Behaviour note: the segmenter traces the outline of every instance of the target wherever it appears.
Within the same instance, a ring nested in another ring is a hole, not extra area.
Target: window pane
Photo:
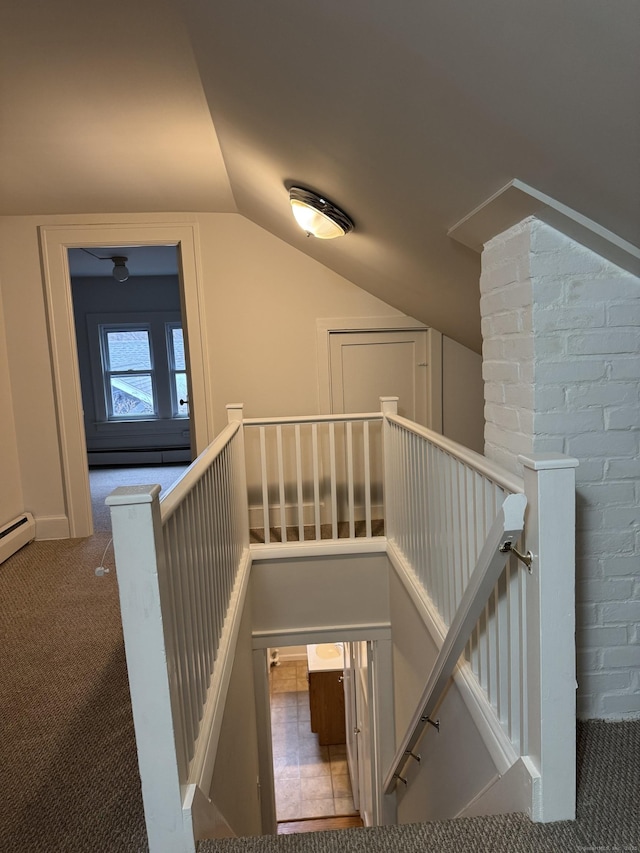
[[[186,401],[188,392],[187,385],[187,380],[186,373],[176,373],[175,376],[176,402],[176,412],[177,416],[188,417],[189,413],[188,403],[181,405],[179,401],[182,399]]]
[[[183,333],[183,329],[174,327],[171,329],[172,335],[172,341],[174,361],[174,366],[176,370],[185,370],[186,368],[184,348]]]
[[[147,370],[152,368],[149,335],[147,330],[117,330],[107,331],[106,338],[109,366],[109,370]]]
[[[150,415],[155,415],[153,396],[152,380],[150,374],[141,374],[133,376],[129,374],[110,376],[110,383],[112,407],[112,413],[114,417],[130,417]]]

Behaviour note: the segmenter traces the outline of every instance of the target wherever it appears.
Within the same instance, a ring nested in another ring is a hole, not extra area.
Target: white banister
[[[228,425],[159,503],[160,486],[120,487],[109,496],[125,645],[150,853],[195,853],[192,811],[184,805],[183,796],[188,786],[196,785],[204,793],[210,789],[227,688],[229,684],[238,629],[246,595],[251,559],[248,545],[247,498],[241,406],[230,406]],[[199,816],[206,810],[207,797],[199,800]]]
[[[173,643],[162,613],[172,595],[164,572],[158,573],[158,563],[164,559],[158,496],[161,486],[118,487],[107,499],[111,514],[123,630],[124,637],[146,823],[150,850],[154,853],[195,853],[195,842],[185,836],[182,820],[181,780],[185,777],[184,755],[176,742],[174,720],[178,698],[172,693],[167,676],[166,656]]]
[[[535,805],[534,819],[546,822],[573,818],[575,814],[576,778],[575,699],[576,683],[575,660],[575,470],[579,461],[566,456],[549,454],[544,456],[520,456],[519,460],[524,467],[525,489],[528,501],[526,548],[532,550],[533,560],[526,591],[527,645],[527,734],[526,750],[540,772],[540,789]]]
[[[524,495],[510,495],[505,500],[490,531],[456,613],[406,732],[384,781],[384,790],[386,794],[392,790],[397,779],[401,779],[402,768],[409,759],[425,728],[430,723],[430,716],[436,706],[486,602],[503,570],[508,557],[508,546],[518,540],[524,526],[524,512],[527,502]]]
[[[264,545],[275,545],[274,537],[284,543],[333,539],[372,538],[374,520],[382,520],[382,483],[380,438],[383,415],[378,412],[334,415],[243,419],[243,426],[250,451],[249,461],[251,489],[250,525],[259,540],[261,522],[264,530]],[[274,526],[269,531],[268,518]]]

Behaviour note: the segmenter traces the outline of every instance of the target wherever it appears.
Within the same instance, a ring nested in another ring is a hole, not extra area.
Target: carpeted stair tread
[[[227,839],[200,842],[197,853],[359,853],[363,851],[370,853],[456,853],[463,851],[490,851],[494,853],[575,853],[585,850],[585,842],[576,824],[569,821],[547,825],[533,824],[525,815],[510,815],[469,818],[420,824],[321,832],[303,835],[262,836],[253,838]]]

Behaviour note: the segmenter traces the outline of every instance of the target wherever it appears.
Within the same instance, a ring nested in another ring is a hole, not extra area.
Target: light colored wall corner
[[[403,775],[409,784],[396,786],[398,801],[398,823],[420,822],[453,818],[486,787],[495,776],[496,768],[490,753],[461,695],[456,683],[452,680],[434,714],[440,721],[440,730],[427,726],[417,747],[421,762],[411,760],[404,766]],[[422,617],[396,572],[392,570],[390,574],[390,607],[393,642],[393,667],[396,737],[396,744],[401,743],[438,653],[436,645]],[[459,772],[462,765],[465,769],[464,774]]]
[[[0,488],[0,527],[25,510],[18,460],[18,452],[12,392],[6,340],[6,333],[2,294],[2,280],[0,276],[0,397],[2,404],[0,411],[0,470],[2,474],[2,488]]]
[[[578,715],[585,717],[622,718],[640,717],[640,583],[639,579],[640,459],[640,280],[538,220],[531,219],[488,244],[483,262],[482,300],[485,346],[486,454],[513,469],[513,455],[518,445],[528,443],[532,452],[560,451],[578,458],[576,575],[578,674]],[[528,298],[528,304],[519,304],[520,296]],[[524,252],[525,258],[512,257]]]
[[[308,414],[319,412],[316,320],[328,317],[371,317],[404,316],[398,311],[242,217],[213,214],[199,216],[201,238],[208,336],[213,375],[214,419],[216,426],[224,422],[224,405],[232,399],[245,403],[245,417]]]
[[[442,406],[443,434],[448,437],[479,453],[484,452],[484,389],[482,375],[482,356],[446,336],[442,336]]]
[[[24,505],[38,519],[65,515],[61,465],[53,392],[53,380],[50,365],[49,346],[37,229],[39,221],[37,217],[0,217],[0,273],[5,316],[7,359],[11,383],[17,452]]]
[[[218,744],[211,788],[209,796],[236,835],[241,836],[259,835],[262,831],[262,823],[258,783],[259,775],[258,738],[254,689],[253,660],[251,633],[251,611],[250,600],[248,595],[240,627]]]

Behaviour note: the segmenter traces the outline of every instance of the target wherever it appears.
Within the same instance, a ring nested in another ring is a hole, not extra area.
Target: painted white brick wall
[[[578,713],[583,717],[614,718],[640,718],[640,280],[532,217],[487,243],[482,259],[481,298],[486,414],[485,453],[518,474],[517,453],[558,451],[577,457],[577,555],[576,576],[578,671]]]

